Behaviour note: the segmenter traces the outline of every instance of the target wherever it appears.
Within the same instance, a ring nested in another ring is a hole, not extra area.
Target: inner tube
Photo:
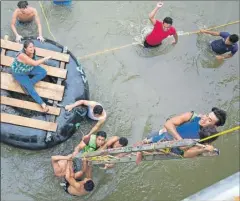
[[[40,150],[53,147],[67,140],[75,133],[79,126],[79,124],[87,114],[87,107],[78,107],[69,112],[62,108],[59,116],[56,116],[55,122],[59,125],[56,132],[50,132],[33,128],[25,127],[1,122],[1,142],[20,148],[32,150]],[[62,101],[58,103],[64,106],[68,104],[73,103],[78,100],[89,100],[89,88],[87,79],[84,71],[81,65],[73,54],[65,47],[52,40],[46,39],[44,43],[42,43],[33,37],[23,37],[22,44],[25,40],[29,39],[33,40],[35,46],[41,48],[59,52],[63,52],[70,55],[70,59],[65,68],[68,69],[67,78],[61,82],[65,87],[65,89]],[[45,121],[49,121],[52,115],[45,114],[38,112],[28,110],[4,105],[1,105],[1,111],[16,115]],[[21,99],[27,99],[32,101],[31,97],[26,97],[17,93],[9,91],[1,90],[1,95]],[[50,60],[47,65],[58,67],[60,66],[60,62],[55,60]],[[17,52],[11,50],[7,50],[6,53],[7,56],[16,57]],[[55,83],[57,82],[57,78],[47,76],[44,80],[46,80]],[[1,71],[10,72],[11,68],[2,68]],[[53,105],[53,103],[47,103],[49,105]],[[45,102],[49,100],[43,99]]]

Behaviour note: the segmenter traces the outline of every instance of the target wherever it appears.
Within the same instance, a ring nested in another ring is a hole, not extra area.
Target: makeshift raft
[[[36,150],[49,148],[66,140],[73,135],[77,128],[78,124],[87,111],[84,107],[69,113],[59,106],[69,104],[81,99],[89,100],[89,91],[86,76],[84,71],[73,54],[61,45],[48,39],[43,44],[34,38],[23,38],[23,42],[27,39],[33,40],[36,47],[36,53],[37,57],[41,57],[52,56],[52,59],[45,64],[40,65],[47,71],[47,76],[41,81],[36,84],[35,88],[37,92],[49,106],[49,110],[47,114],[43,113],[41,107],[28,96],[27,96],[18,83],[11,74],[11,65],[17,53],[22,50],[23,45],[15,42],[8,41],[6,36],[5,40],[1,39],[1,142],[27,149]]]
[[[169,141],[147,144],[146,144],[139,146],[130,146],[118,148],[109,149],[97,151],[84,153],[80,153],[75,157],[82,158],[86,158],[89,162],[89,163],[93,165],[108,164],[121,163],[132,162],[136,162],[136,152],[141,152],[143,156],[142,161],[164,160],[177,159],[183,159],[184,157],[180,155],[171,152],[171,148],[174,148],[186,146],[189,147],[197,145],[198,146],[203,146],[196,141],[197,140],[187,139],[183,139],[185,140],[173,141]],[[218,156],[219,154],[219,150],[214,148],[213,152],[209,153],[205,153],[201,155],[202,157],[213,156]],[[151,153],[147,152],[150,151]]]

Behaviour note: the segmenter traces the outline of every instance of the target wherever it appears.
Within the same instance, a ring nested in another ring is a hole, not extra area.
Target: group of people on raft
[[[52,156],[51,160],[55,176],[65,178],[64,188],[67,193],[78,196],[84,195],[90,192],[94,189],[94,183],[92,175],[92,169],[89,165],[87,159],[82,160],[75,156],[80,153],[89,152],[103,149],[123,147],[128,145],[128,140],[124,137],[114,136],[108,139],[106,132],[100,130],[107,118],[107,114],[102,105],[98,102],[86,100],[79,100],[74,103],[65,106],[66,111],[70,111],[75,107],[86,105],[88,108],[87,116],[97,122],[90,132],[82,138],[81,142],[76,146],[72,153],[67,156],[60,156],[62,155]],[[202,139],[217,133],[216,127],[225,125],[227,115],[224,110],[214,107],[210,113],[201,115],[197,114],[193,111],[184,113],[180,115],[171,118],[166,121],[162,129],[152,133],[145,139],[137,144],[153,143],[157,142],[186,139]],[[50,56],[37,60],[36,59],[34,43],[30,40],[26,40],[23,45],[23,50],[18,53],[12,65],[13,76],[19,83],[25,92],[31,96],[36,102],[42,106],[43,112],[48,112],[48,106],[43,101],[34,88],[35,84],[46,76],[46,72],[40,65],[52,57]],[[162,21],[157,20],[155,16],[158,10],[164,5],[160,1],[149,15],[149,19],[154,27],[151,33],[147,35],[143,45],[147,48],[159,46],[164,39],[171,35],[176,39],[172,44],[177,44],[178,40],[176,29],[172,26],[173,22],[172,18],[167,17]],[[217,59],[224,59],[232,57],[238,50],[238,35],[225,32],[216,32],[201,30],[201,33],[210,34],[214,36],[222,37],[210,43],[210,47],[215,54]],[[36,9],[29,6],[27,1],[21,1],[17,3],[18,8],[14,12],[11,25],[13,31],[16,36],[16,41],[20,42],[23,37],[17,33],[16,24],[19,25],[31,22],[34,18],[38,26],[38,30],[39,34],[38,39],[43,42],[42,29],[38,14]],[[204,141],[204,146],[194,146],[190,148],[184,147],[171,149],[172,152],[187,158],[198,156],[206,152],[211,152],[215,149],[211,144],[217,137]],[[137,165],[141,162],[142,156],[141,151],[137,155]],[[110,164],[105,164],[105,169],[114,167]]]

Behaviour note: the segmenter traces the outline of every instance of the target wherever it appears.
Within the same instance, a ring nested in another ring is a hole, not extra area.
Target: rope
[[[40,0],[39,3],[39,4],[41,8],[42,12],[46,22],[48,30],[50,34],[54,40],[55,42],[56,40],[56,39],[52,32],[51,31],[49,23],[45,13],[44,8]]]
[[[205,138],[198,141],[198,142],[202,142],[215,137],[224,135],[232,132],[240,129],[240,126],[236,126],[236,127],[226,130],[211,136]]]

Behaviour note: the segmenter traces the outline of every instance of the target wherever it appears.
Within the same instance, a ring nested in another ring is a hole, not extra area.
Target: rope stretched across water
[[[79,57],[79,59],[86,59],[93,56],[99,55],[110,52],[122,49],[128,47],[136,45],[139,45],[143,43],[141,42],[135,42],[133,43],[132,43],[124,45],[117,47],[112,48],[103,50],[104,51],[99,51],[94,53],[88,54],[84,56]],[[49,23],[46,15],[45,12],[44,8],[40,0],[39,3],[46,22],[48,30],[53,39],[56,41],[56,39],[55,37],[51,31]],[[211,27],[204,30],[211,30],[227,26],[239,23],[240,21],[238,20],[236,21],[235,21],[224,24],[217,26]],[[189,35],[196,34],[200,33],[200,30],[196,31],[188,32],[178,32],[178,35],[182,36],[185,35]]]

